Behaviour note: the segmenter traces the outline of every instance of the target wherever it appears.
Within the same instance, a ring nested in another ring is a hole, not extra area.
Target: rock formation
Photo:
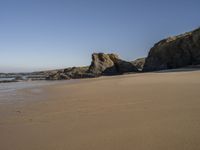
[[[0,78],[6,78],[5,80],[1,80],[0,82],[14,82],[24,80],[63,80],[85,78],[90,78],[97,77],[103,75],[116,75],[130,72],[147,71],[152,71],[185,67],[189,65],[200,65],[200,28],[199,28],[191,32],[187,32],[187,33],[172,37],[162,40],[154,45],[150,50],[147,58],[140,58],[136,60],[131,62],[125,61],[119,58],[117,54],[112,54],[96,53],[92,54],[92,61],[90,66],[84,67],[73,67],[64,69],[44,71],[28,73],[0,73]],[[8,78],[15,78],[12,80],[8,80]]]
[[[55,71],[51,73],[46,77],[46,80],[66,80],[70,79],[70,77],[62,72],[63,71],[59,71],[55,72]]]
[[[93,74],[88,72],[89,67],[87,66],[85,67],[75,67],[64,69],[64,73],[68,76],[73,79],[86,78],[91,78],[95,77]]]
[[[143,71],[149,71],[167,69],[171,69],[175,68],[184,67],[188,65],[193,65],[200,64],[200,28],[199,28],[195,30],[178,36],[170,37],[161,41],[154,45],[154,46],[150,51],[147,58],[144,67]]]
[[[95,77],[95,75],[91,73],[88,72],[89,67],[71,67],[69,68],[64,69],[55,71],[49,71],[48,76],[47,74],[46,80],[65,80],[74,79],[87,78],[91,78]]]
[[[144,63],[145,65],[145,59],[147,58],[139,58],[131,62],[139,71],[142,71],[143,69]]]
[[[103,75],[115,75],[122,74],[128,72],[136,72],[138,71],[136,67],[131,63],[120,59],[119,58],[116,54],[109,54],[99,53],[96,53],[92,54],[92,61],[90,66],[88,67],[77,67],[67,68],[63,70],[51,71],[48,72],[47,74],[48,74],[46,78],[48,80],[62,80],[73,79],[88,78],[92,78],[97,77]]]
[[[88,72],[89,72],[97,76],[104,75],[115,75],[124,73],[129,72],[136,72],[138,71],[136,67],[132,64],[129,62],[119,59],[118,55],[114,54],[113,54],[96,53],[92,54],[92,62],[89,68]]]

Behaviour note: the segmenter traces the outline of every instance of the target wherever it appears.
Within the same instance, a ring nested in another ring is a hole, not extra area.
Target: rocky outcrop
[[[88,72],[89,67],[74,67],[70,68],[64,69],[64,73],[68,76],[73,79],[86,78],[91,78],[95,77],[94,74]]]
[[[154,46],[150,51],[146,60],[143,71],[150,71],[157,70],[170,69],[182,67],[184,67],[188,65],[193,65],[200,64],[200,28],[199,28],[195,30],[178,36],[170,37],[161,41],[154,45]]]
[[[5,74],[0,74],[0,78],[6,78],[11,77],[9,78],[13,78],[16,80],[8,81],[0,81],[3,82],[12,82],[16,81],[41,80],[66,80],[73,79],[88,78],[92,78],[97,77],[103,75],[117,75],[129,72],[137,72],[138,70],[131,62],[125,61],[119,58],[118,55],[114,54],[94,53],[92,56],[92,61],[90,66],[82,67],[72,67],[64,69],[54,70],[43,71],[28,73]]]
[[[49,71],[47,76],[46,79],[49,80],[64,80],[73,79],[88,78],[92,78],[97,77],[103,75],[115,75],[124,73],[129,72],[136,72],[137,70],[137,69],[134,65],[129,62],[119,59],[119,57],[115,54],[114,54],[94,53],[92,56],[92,61],[90,66],[82,67],[74,67],[68,68],[61,70],[53,71]]]
[[[55,72],[55,71],[51,73],[46,77],[46,80],[66,80],[70,79],[70,77],[62,72],[60,71]]]
[[[89,68],[89,72],[90,72],[96,75],[100,75],[104,73],[108,74],[112,74],[117,72],[115,67],[114,67],[115,65],[113,60],[116,59],[118,59],[118,56],[114,54],[109,54],[99,53],[95,53],[93,54],[92,55],[92,60],[91,64]]]
[[[147,58],[139,58],[131,62],[139,71],[142,71],[143,69],[144,63],[145,65],[145,59]]]
[[[88,71],[96,76],[105,75],[113,75],[122,74],[128,72],[136,72],[138,71],[136,67],[132,64],[129,62],[122,60],[117,56],[119,55],[113,54],[95,53],[93,54],[92,55],[92,62],[90,66]]]
[[[50,71],[47,76],[46,79],[49,80],[65,80],[74,79],[87,78],[91,78],[95,77],[95,75],[91,73],[88,72],[89,67],[69,67],[71,68],[67,68],[62,70],[54,71]]]

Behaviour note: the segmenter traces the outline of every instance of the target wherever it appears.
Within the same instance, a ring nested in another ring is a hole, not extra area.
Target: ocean
[[[16,78],[0,78],[0,81],[11,81],[15,79]]]
[[[18,92],[21,90],[25,89],[29,89],[33,95],[40,95],[42,92],[42,86],[46,86],[60,84],[66,84],[73,83],[81,81],[77,79],[76,80],[70,79],[72,80],[58,81],[48,81],[44,80],[34,81],[26,81],[16,82],[4,83],[0,83],[0,104],[7,103],[13,103],[22,101],[26,101],[26,97],[31,95],[24,94],[24,92]]]
[[[33,94],[37,94],[37,95],[41,93],[42,92],[41,90],[42,88],[40,87],[44,86],[58,84],[69,82],[70,81],[24,81],[20,82],[16,82],[4,83],[0,83],[0,104],[9,103],[13,103],[17,102],[24,101],[26,100],[26,96],[30,96],[32,95],[27,95],[23,94],[23,92],[20,93],[19,90],[27,89],[31,89],[29,90],[33,91]]]

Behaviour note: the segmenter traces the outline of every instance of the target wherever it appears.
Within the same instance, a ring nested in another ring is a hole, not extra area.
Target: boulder
[[[92,55],[92,60],[91,64],[89,68],[89,72],[90,72],[98,76],[99,75],[101,75],[103,73],[112,74],[117,72],[116,68],[113,66],[115,66],[113,60],[111,59],[118,59],[118,56],[114,54],[109,54],[99,53],[95,53],[93,54]]]
[[[92,62],[90,66],[88,71],[96,76],[105,75],[113,75],[120,74],[128,72],[136,72],[137,70],[137,68],[129,62],[122,60],[117,56],[119,55],[113,54],[95,53],[93,54],[92,55]]]
[[[200,28],[197,29],[191,32],[187,32],[187,33],[172,37],[170,37],[161,41],[154,45],[154,46],[150,51],[147,58],[146,59],[143,71],[152,71],[157,70],[170,69],[184,67],[190,65],[195,65],[200,64]]]
[[[131,62],[139,71],[142,71],[143,69],[144,63],[145,65],[145,59],[147,58],[139,58]]]

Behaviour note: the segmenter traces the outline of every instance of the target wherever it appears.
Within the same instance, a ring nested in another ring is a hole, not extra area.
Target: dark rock
[[[115,65],[118,73],[121,74],[129,72],[137,72],[138,70],[132,63],[119,59],[117,61],[116,59]]]
[[[49,74],[46,78],[46,80],[69,80],[70,78],[70,77],[63,73],[58,71],[59,72]]]
[[[88,72],[89,67],[71,67],[73,68],[68,68],[64,70],[64,73],[68,76],[73,79],[86,78],[91,78],[95,77],[94,74]]]
[[[157,70],[170,69],[184,67],[190,65],[195,65],[200,64],[200,28],[199,28],[195,30],[181,35],[168,38],[161,41],[154,45],[154,46],[150,51],[146,60],[143,71],[150,71]]]
[[[89,68],[89,72],[97,76],[104,75],[113,75],[120,74],[128,72],[136,72],[137,70],[137,68],[129,62],[119,59],[118,55],[114,54],[113,54],[96,53],[92,54],[92,62]]]
[[[95,75],[91,73],[88,72],[89,67],[70,67],[72,68],[67,68],[62,70],[54,71],[50,71],[48,76],[45,78],[48,80],[63,80],[74,79],[87,78],[91,78],[95,77]]]
[[[6,80],[0,81],[0,83],[9,83],[14,82],[18,82],[18,81],[14,79],[12,80]]]
[[[19,81],[20,80],[26,80],[22,77],[24,76],[17,76],[16,75],[15,80]]]
[[[145,65],[145,59],[147,58],[139,58],[131,62],[139,71],[142,71],[143,69],[144,63]]]

